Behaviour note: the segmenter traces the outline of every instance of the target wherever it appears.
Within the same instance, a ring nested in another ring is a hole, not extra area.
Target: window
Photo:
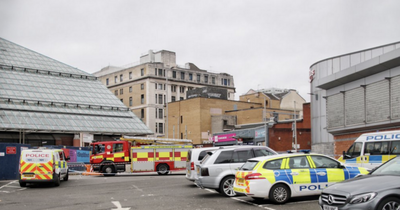
[[[369,153],[371,155],[377,155],[388,154],[388,152],[389,142],[385,141],[387,142],[369,142],[365,143],[364,150],[364,154]]]
[[[173,78],[176,78],[176,71],[174,71],[172,72]]]
[[[289,158],[289,167],[290,169],[301,168],[310,168],[308,161],[306,156],[300,156],[298,157],[293,157]]]
[[[390,150],[390,154],[400,154],[400,141],[392,141],[391,144]]]
[[[193,74],[191,73],[189,73],[189,80],[192,81],[193,79]]]
[[[144,94],[141,94],[141,104],[144,104]]]
[[[185,72],[181,72],[181,79],[184,80],[185,78]]]
[[[339,168],[341,164],[336,161],[326,157],[322,156],[315,155],[311,155],[311,157],[314,163],[316,168]]]
[[[282,159],[277,159],[275,160],[269,161],[264,164],[263,168],[266,169],[274,169],[272,170],[280,169],[282,164]]]
[[[163,123],[158,123],[158,133],[162,133],[160,134],[164,133],[163,130]]]
[[[163,104],[163,96],[164,95],[160,94],[158,96],[158,102],[159,104]]]
[[[124,81],[123,80],[123,74],[120,74],[120,82]]]
[[[114,82],[117,83],[117,81],[118,77],[116,75],[115,78]]]
[[[123,104],[123,99],[121,99],[120,100]]]
[[[124,94],[123,93],[123,89],[120,89],[120,95]]]
[[[142,67],[141,72],[141,76],[144,76],[144,69]]]
[[[217,158],[214,163],[215,164],[221,164],[230,163],[231,161],[232,156],[233,152],[234,151],[222,151]]]
[[[115,153],[119,152],[123,152],[123,144],[121,143],[117,143],[119,144],[115,144],[114,143],[112,152]]]
[[[158,88],[159,90],[163,90],[163,84],[158,84]]]
[[[132,106],[132,97],[130,97],[129,100],[129,106]]]
[[[129,72],[129,79],[132,79],[132,72]]]
[[[144,118],[144,109],[141,109],[141,118]]]
[[[159,109],[158,111],[158,115],[159,119],[163,119],[163,109]]]
[[[158,96],[158,94],[155,94],[155,104],[157,104]]]
[[[158,112],[156,107],[155,112],[155,118],[158,118]]]
[[[254,149],[255,157],[265,156],[272,155],[276,154],[266,149],[260,148],[256,148]]]
[[[115,95],[118,96],[118,90],[115,90]]]
[[[159,76],[163,76],[163,69],[158,69],[158,74]]]
[[[158,87],[156,82],[155,85],[155,89],[159,88]]]
[[[176,92],[176,88],[177,86],[176,85],[172,85],[171,88],[171,92]]]
[[[129,91],[131,94],[132,90],[132,86],[129,87]]]
[[[180,97],[180,100],[184,100],[184,98],[182,97]]]
[[[167,103],[166,96],[165,94],[164,97],[164,104]]]
[[[185,91],[185,86],[180,86],[180,93],[184,93]]]
[[[144,84],[141,84],[141,90],[144,90]]]
[[[158,123],[155,123],[155,133],[158,133]]]
[[[157,75],[157,68],[155,68],[155,70],[154,74]]]
[[[215,84],[215,77],[212,77],[212,84]]]
[[[62,151],[58,152],[60,159],[60,161],[63,161],[64,159],[64,155]]]
[[[106,85],[109,85],[109,78],[106,78]]]
[[[353,144],[348,150],[346,154],[347,155],[353,157],[351,158],[356,157],[360,156],[361,152],[362,144],[361,142],[357,142]]]
[[[204,83],[208,83],[208,75],[204,75]]]
[[[183,121],[183,116],[179,117],[182,119],[180,120],[182,125]]]
[[[171,99],[172,102],[175,102],[176,101],[176,97],[174,96],[172,96]]]
[[[199,74],[197,74],[197,82],[200,82],[201,75]]]
[[[254,157],[251,149],[246,149],[248,150],[244,150],[234,151],[232,159],[233,164],[234,163],[244,163],[249,159],[253,157]]]

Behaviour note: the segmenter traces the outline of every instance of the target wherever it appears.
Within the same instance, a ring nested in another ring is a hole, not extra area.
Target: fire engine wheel
[[[56,186],[60,186],[60,182],[61,182],[60,178],[60,174],[54,174],[55,181],[54,184]]]
[[[166,164],[159,164],[157,167],[157,173],[160,175],[165,175],[169,173],[169,166]]]
[[[115,174],[114,167],[112,166],[104,166],[102,171],[105,177],[106,176],[114,176]]]

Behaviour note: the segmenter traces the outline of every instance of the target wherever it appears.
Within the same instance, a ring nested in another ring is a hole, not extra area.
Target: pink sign
[[[236,141],[236,139],[232,137],[235,137],[236,135],[236,133],[232,133],[230,134],[226,134],[214,136],[214,142],[223,142],[232,141]]]

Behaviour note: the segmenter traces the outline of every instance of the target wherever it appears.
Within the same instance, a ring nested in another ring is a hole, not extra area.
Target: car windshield
[[[241,168],[241,170],[247,171],[248,170],[253,170],[253,168],[257,165],[258,161],[247,161]]]
[[[375,170],[370,174],[375,175],[400,175],[400,158],[396,158],[392,160],[383,165]]]

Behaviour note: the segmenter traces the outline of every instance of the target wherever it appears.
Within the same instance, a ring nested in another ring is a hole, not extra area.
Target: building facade
[[[400,42],[394,43],[363,50],[322,60],[310,66],[311,99],[312,133],[312,150],[315,152],[338,156],[352,144],[354,140],[363,133],[396,129],[400,129]]]
[[[176,56],[175,52],[163,50],[155,52],[150,50],[148,54],[141,56],[139,63],[126,67],[116,67],[108,66],[93,74],[113,93],[127,106],[153,131],[156,136],[170,136],[168,125],[169,116],[167,115],[168,105],[169,102],[181,101],[187,98],[187,91],[197,88],[204,87],[216,87],[224,89],[229,100],[233,100],[235,96],[235,89],[233,76],[225,73],[214,73],[200,69],[192,63],[188,63],[182,66],[176,64]]]

